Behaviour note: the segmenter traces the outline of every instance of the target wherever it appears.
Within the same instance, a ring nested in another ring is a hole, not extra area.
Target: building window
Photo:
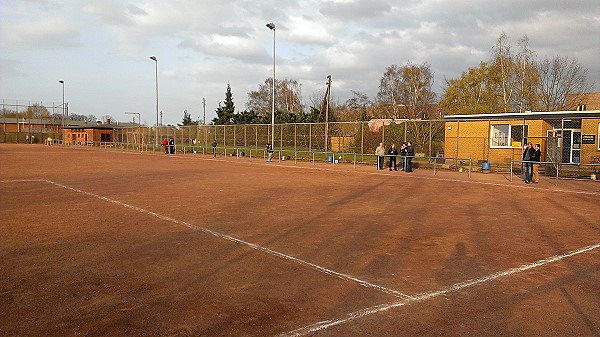
[[[500,124],[496,125],[491,125],[490,136],[490,148],[505,148],[520,147],[527,143],[528,131],[528,125],[519,125]]]
[[[112,141],[110,139],[110,134],[102,134],[100,135],[101,137],[101,142],[108,142]]]

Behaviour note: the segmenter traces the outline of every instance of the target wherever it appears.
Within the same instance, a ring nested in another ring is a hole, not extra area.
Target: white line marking
[[[46,182],[59,187],[83,194],[108,202],[134,210],[160,219],[166,221],[181,225],[191,229],[200,231],[238,244],[247,246],[254,249],[313,269],[328,275],[334,276],[343,280],[355,282],[362,286],[380,291],[400,298],[413,300],[414,298],[401,292],[362,280],[355,277],[326,268],[277,251],[224,234],[163,215],[135,206],[120,202],[116,200],[85,191],[48,180],[36,180],[42,182]],[[29,182],[34,182],[34,179]]]
[[[409,304],[421,302],[452,292],[465,288],[475,286],[487,282],[492,281],[498,278],[508,276],[551,263],[579,254],[584,253],[599,248],[600,244],[595,244],[548,258],[503,271],[479,278],[457,283],[449,287],[440,290],[428,292],[416,295],[411,299],[407,299],[387,304],[383,304],[367,308],[350,313],[341,318],[322,321],[291,331],[279,334],[278,336],[283,337],[301,336],[316,332],[330,327],[342,324],[364,317],[377,313],[386,311]]]

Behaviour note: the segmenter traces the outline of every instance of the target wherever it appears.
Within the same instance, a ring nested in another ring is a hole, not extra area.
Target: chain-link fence
[[[363,154],[373,153],[381,141],[388,147],[392,144],[401,144],[407,141],[411,141],[415,147],[416,152],[421,153],[425,156],[435,156],[443,151],[443,121],[387,121],[378,126],[368,122],[349,122],[327,123],[328,135],[325,135],[326,123],[316,123],[276,124],[273,129],[270,124],[174,126],[115,128],[114,133],[114,143],[141,143],[143,138],[145,145],[157,149],[161,149],[162,140],[173,138],[176,145],[182,147],[194,146],[201,147],[209,147],[214,139],[220,148],[259,148],[271,141],[273,130],[274,148],[279,149],[298,151],[328,151]]]
[[[315,160],[363,163],[371,164],[376,147],[382,142],[387,149],[394,143],[399,148],[402,143],[411,141],[415,148],[415,155],[423,166],[430,166],[433,162],[438,169],[462,169],[487,171],[499,173],[520,173],[519,166],[514,163],[522,159],[522,145],[528,142],[540,144],[544,165],[540,165],[540,174],[549,176],[582,177],[597,173],[600,160],[600,150],[592,145],[582,144],[582,132],[566,130],[547,132],[547,136],[533,136],[534,132],[530,129],[526,137],[510,139],[502,146],[498,146],[490,135],[490,124],[468,130],[467,123],[452,124],[439,120],[373,120],[368,122],[306,123],[286,124],[277,124],[273,127],[269,124],[169,126],[149,127],[144,126],[128,127],[114,126],[111,140],[106,142],[92,142],[86,145],[148,151],[164,151],[163,140],[173,140],[176,153],[212,153],[211,142],[216,141],[216,155],[246,155],[261,156],[266,143],[274,139],[274,147],[280,158],[292,158],[296,160]],[[5,126],[0,133],[0,142],[43,142],[48,136],[60,142],[62,135],[57,126],[47,127],[39,121],[31,121],[31,124],[18,123],[16,132],[8,132]]]

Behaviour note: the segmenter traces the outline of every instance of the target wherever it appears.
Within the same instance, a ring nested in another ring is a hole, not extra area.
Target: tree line
[[[63,117],[63,113],[52,113],[44,106],[38,103],[34,103],[29,105],[25,111],[20,112],[13,110],[9,109],[5,107],[1,110],[0,116],[4,118],[31,119],[46,119],[50,120],[54,122],[62,121]],[[81,121],[94,122],[97,120],[95,115],[69,114],[68,119],[74,121]],[[110,116],[104,116],[110,118]]]
[[[550,58],[538,59],[535,52],[530,49],[528,36],[524,36],[518,40],[516,47],[512,46],[507,35],[502,32],[491,49],[488,61],[481,61],[479,65],[468,69],[457,78],[445,79],[443,91],[440,98],[433,90],[434,74],[429,63],[414,64],[410,62],[400,65],[394,64],[386,67],[380,79],[376,97],[371,98],[363,92],[351,91],[352,97],[342,103],[335,100],[328,100],[324,92],[314,92],[308,104],[303,103],[300,83],[292,79],[274,80],[269,78],[255,91],[249,92],[246,110],[236,112],[231,87],[227,85],[225,99],[215,111],[217,116],[212,120],[212,124],[271,124],[271,96],[273,85],[275,85],[275,123],[324,122],[326,105],[329,109],[329,121],[365,121],[375,118],[416,119],[438,119],[444,115],[509,112],[574,110],[577,106],[567,106],[566,94],[582,94],[590,91],[592,87],[587,78],[587,70],[574,58],[555,56]],[[197,124],[185,110],[183,125]]]

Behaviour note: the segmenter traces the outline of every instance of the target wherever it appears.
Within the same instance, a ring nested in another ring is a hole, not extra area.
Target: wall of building
[[[469,158],[476,162],[484,160],[500,164],[509,164],[513,160],[521,160],[524,143],[516,142],[509,148],[500,148],[490,147],[490,129],[492,125],[506,124],[513,125],[523,125],[523,121],[515,120],[508,121],[478,121],[446,122],[445,131],[445,158]],[[583,119],[581,129],[582,136],[594,136],[594,144],[581,144],[581,163],[600,163],[600,119]],[[527,142],[541,145],[542,156],[541,160],[545,161],[548,131],[554,128],[543,120],[528,120],[524,122],[528,127]]]
[[[466,158],[470,158],[475,162],[486,160],[495,163],[501,163],[510,164],[511,160],[521,160],[523,143],[515,143],[513,147],[507,148],[490,148],[490,130],[492,125],[523,125],[523,121],[515,120],[508,120],[506,121],[475,121],[453,122],[446,122],[445,131],[445,157]],[[545,148],[546,131],[553,128],[542,120],[529,120],[524,122],[528,127],[528,141],[534,143],[540,143],[543,152]]]
[[[583,144],[583,140],[581,146],[581,163],[600,163],[600,123],[600,119],[587,119],[582,121],[582,140],[585,135],[591,136],[594,135],[595,140],[595,144]]]

